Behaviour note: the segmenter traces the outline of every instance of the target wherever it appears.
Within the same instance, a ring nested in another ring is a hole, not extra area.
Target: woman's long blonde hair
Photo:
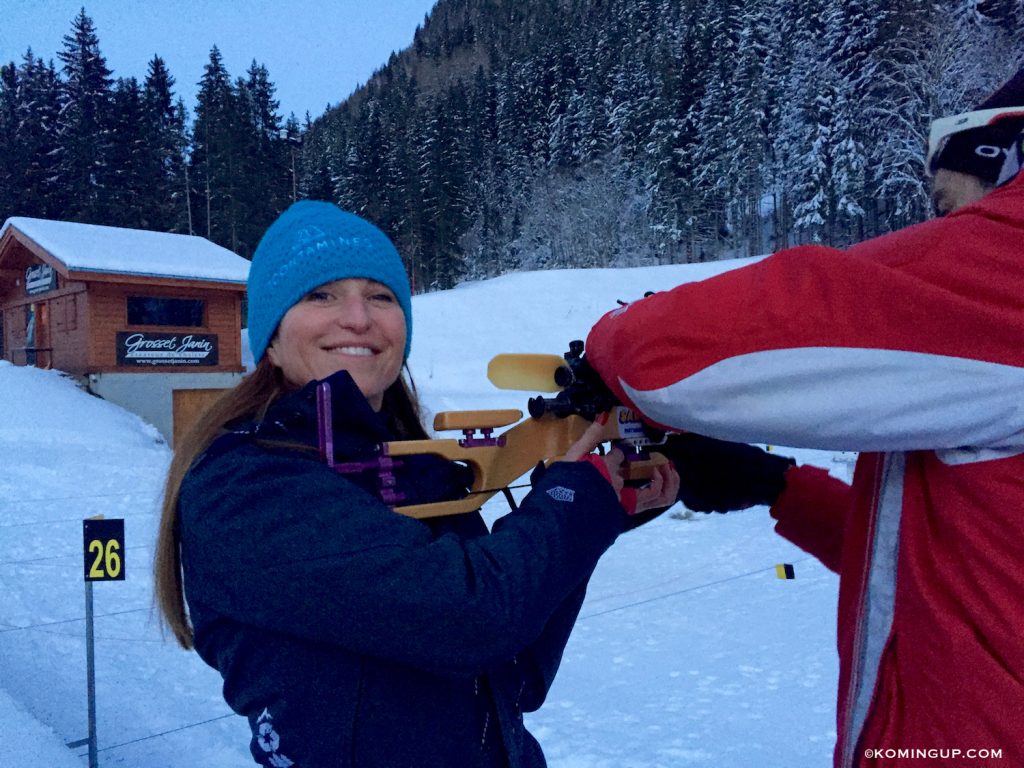
[[[178,643],[185,649],[193,648],[193,633],[185,601],[181,563],[178,506],[180,487],[190,467],[229,423],[245,419],[261,420],[272,403],[287,391],[281,372],[264,356],[253,371],[216,401],[185,435],[174,452],[166,480],[154,560],[154,595],[162,621],[173,633]],[[392,430],[400,439],[426,439],[428,435],[421,422],[420,410],[414,387],[401,375],[385,392],[381,411],[388,417]]]

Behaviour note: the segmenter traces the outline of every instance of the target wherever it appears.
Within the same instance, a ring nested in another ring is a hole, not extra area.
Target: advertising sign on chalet
[[[133,332],[117,332],[117,365],[130,366],[214,366],[218,364],[218,349],[217,336],[213,334],[188,334]]]
[[[25,287],[26,295],[33,295],[43,293],[57,288],[57,275],[53,267],[48,264],[36,264],[26,268],[25,273]]]

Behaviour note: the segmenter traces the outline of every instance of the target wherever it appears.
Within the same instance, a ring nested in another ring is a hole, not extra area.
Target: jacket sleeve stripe
[[[618,382],[627,399],[653,421],[661,425],[730,440],[856,451],[882,451],[959,448],[965,446],[1003,449],[1024,447],[1024,368],[956,357],[893,350],[819,347],[763,351],[727,358],[666,386],[649,390],[638,389],[622,378]]]

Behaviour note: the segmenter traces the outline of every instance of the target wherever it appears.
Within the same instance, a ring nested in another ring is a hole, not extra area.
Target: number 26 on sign
[[[124,519],[87,519],[83,521],[85,581],[108,581],[125,579],[124,556]]]

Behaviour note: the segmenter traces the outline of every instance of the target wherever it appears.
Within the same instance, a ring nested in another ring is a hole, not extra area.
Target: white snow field
[[[776,535],[765,507],[726,515],[690,515],[680,508],[620,539],[600,563],[547,704],[527,722],[544,747],[551,768],[817,768],[830,763],[834,733],[836,576]],[[126,520],[125,581],[95,584],[99,765],[139,768],[240,768],[250,764],[248,726],[222,702],[219,674],[162,637],[152,609],[150,565],[162,479],[171,453],[155,430],[135,416],[83,392],[58,373],[0,364],[0,721],[0,768],[61,768],[86,765],[85,749],[64,746],[87,735],[82,519],[98,514]],[[624,300],[735,267],[742,262],[516,274],[415,298],[411,371],[430,411],[524,406],[528,393],[495,391],[485,378],[486,362],[497,352],[562,352],[620,298]],[[849,480],[848,456],[794,450],[798,460],[826,467]],[[795,580],[776,579],[775,564],[794,563]],[[492,519],[505,511],[501,499],[489,501],[484,513]]]

